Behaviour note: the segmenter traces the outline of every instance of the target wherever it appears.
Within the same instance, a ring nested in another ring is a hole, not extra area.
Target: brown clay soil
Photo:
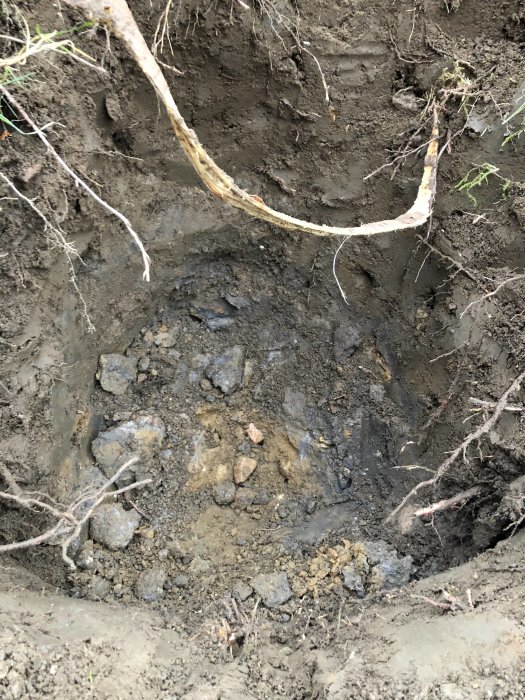
[[[525,170],[521,113],[503,123],[522,103],[525,86],[525,4],[520,0],[487,3],[476,0],[174,0],[161,59],[183,73],[165,70],[177,105],[212,156],[240,185],[275,208],[302,218],[342,226],[395,217],[409,208],[415,199],[429,127],[422,116],[430,90],[456,89],[442,114],[441,154],[435,206],[429,228],[342,241],[277,230],[217,202],[199,181],[178,145],[153,91],[120,43],[99,27],[75,33],[75,42],[106,69],[102,73],[50,52],[21,66],[8,88],[38,124],[56,123],[45,132],[61,156],[140,233],[152,260],[152,282],[143,282],[140,256],[124,228],[74,185],[3,97],[0,112],[21,130],[7,126],[0,144],[0,171],[76,245],[74,289],[66,257],[36,214],[2,180],[0,258],[0,463],[17,479],[14,487],[1,472],[0,489],[44,492],[67,504],[83,489],[94,490],[115,472],[99,448],[119,449],[118,459],[139,452],[133,476],[153,481],[118,501],[136,531],[127,547],[112,549],[92,524],[69,549],[77,568],[71,571],[61,558],[60,541],[3,555],[0,565],[0,697],[5,698],[321,699],[386,698],[525,698],[525,572],[524,389],[517,390],[491,430],[468,446],[436,486],[420,491],[409,505],[420,508],[477,486],[476,496],[430,517],[386,519],[406,495],[490,416],[498,399],[524,368]],[[23,16],[46,31],[75,27],[84,19],[60,2],[0,2],[1,33],[20,37]],[[3,499],[0,505],[0,543],[35,537],[54,521]],[[129,2],[138,24],[151,46],[165,1]],[[112,354],[130,370],[121,392],[107,391],[102,356]],[[455,187],[473,167],[487,163],[499,169],[469,195]],[[139,424],[149,426],[141,441],[124,444],[121,432]],[[2,39],[4,57],[19,48]],[[240,463],[254,472],[235,480]]]

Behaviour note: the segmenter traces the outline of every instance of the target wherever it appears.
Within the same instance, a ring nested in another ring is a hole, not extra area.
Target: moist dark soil
[[[61,558],[60,540],[2,555],[0,687],[5,698],[517,698],[525,695],[523,627],[524,389],[516,389],[495,425],[468,446],[437,483],[419,491],[396,519],[386,520],[403,499],[496,411],[498,399],[524,369],[525,172],[521,112],[525,64],[524,3],[337,1],[184,2],[171,3],[160,59],[180,110],[214,159],[243,187],[286,214],[341,227],[398,216],[415,201],[430,129],[424,108],[431,90],[455,89],[442,113],[437,197],[428,228],[341,241],[279,230],[219,203],[198,179],[178,145],[156,96],[119,41],[99,27],[79,30],[74,41],[104,68],[104,73],[49,52],[18,68],[24,79],[6,87],[40,126],[59,153],[96,192],[130,220],[152,258],[152,282],[142,280],[141,257],[124,227],[74,184],[5,98],[0,106],[9,123],[0,142],[0,171],[18,188],[18,197],[2,179],[0,259],[0,413],[0,487],[12,495],[11,473],[20,489],[48,494],[64,504],[99,489],[130,456],[140,458],[116,483],[151,482],[108,501],[68,550],[77,567],[73,572]],[[24,29],[20,13],[47,31],[80,25],[79,13],[43,2],[0,5],[1,32],[17,36]],[[0,537],[5,544],[34,537],[54,524],[45,514],[2,499]],[[149,46],[159,41],[165,2],[129,3]],[[30,200],[76,246],[73,283],[67,256],[26,201]],[[413,511],[475,487],[475,495],[430,515],[411,519]],[[479,186],[459,192],[457,184],[488,169],[495,171]],[[129,543],[117,544],[110,516],[131,527]],[[3,40],[4,56],[18,47]]]

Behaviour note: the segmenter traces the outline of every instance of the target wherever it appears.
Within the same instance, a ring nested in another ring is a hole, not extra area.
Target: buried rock
[[[166,432],[164,422],[156,417],[145,416],[135,420],[122,423],[115,427],[100,433],[92,444],[92,451],[97,462],[109,479],[117,472],[119,467],[134,456],[139,456],[140,464],[136,464],[119,478],[117,483],[121,486],[130,484],[136,479],[143,468],[149,465],[156,452],[160,448]]]
[[[135,510],[125,511],[120,504],[114,503],[112,504],[108,503],[100,506],[96,509],[90,521],[90,535],[93,541],[97,542],[113,550],[123,549],[130,543],[142,517]]]
[[[223,394],[230,395],[241,386],[243,378],[243,374],[245,351],[242,346],[237,345],[227,349],[222,355],[213,359],[207,370],[207,376],[214,386],[222,391]]]
[[[255,470],[257,466],[257,462],[255,459],[245,456],[241,456],[236,462],[234,466],[234,480],[236,484],[241,484],[245,482],[251,475]]]
[[[267,574],[260,574],[252,579],[251,584],[256,593],[260,596],[265,606],[271,608],[275,608],[289,600],[293,595],[292,591],[290,588],[287,576],[282,572],[275,572]]]
[[[213,486],[213,497],[217,505],[224,506],[231,504],[235,500],[236,489],[234,484],[230,481],[224,481],[217,484]]]
[[[164,594],[164,588],[167,578],[166,572],[162,569],[149,569],[142,572],[137,579],[135,586],[135,593],[138,598],[148,602],[152,602],[160,599]]]
[[[137,360],[134,358],[129,358],[123,355],[117,354],[106,354],[99,357],[100,370],[97,374],[101,387],[108,392],[119,396],[124,394],[130,383],[136,379],[137,373]]]

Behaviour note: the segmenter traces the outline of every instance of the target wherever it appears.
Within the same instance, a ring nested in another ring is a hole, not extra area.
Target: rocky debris
[[[224,481],[217,484],[213,487],[213,497],[217,505],[222,506],[230,505],[235,500],[236,489],[234,483],[230,481]]]
[[[352,323],[345,321],[340,324],[334,332],[333,337],[334,352],[337,363],[343,363],[349,359],[360,346],[362,341],[362,337],[360,331]]]
[[[114,503],[107,503],[100,506],[96,509],[90,521],[90,535],[93,540],[113,550],[124,549],[130,542],[141,520],[141,515],[134,510],[125,511],[120,504]]]
[[[237,490],[235,496],[234,507],[242,510],[247,508],[253,504],[255,499],[255,491],[250,488],[242,487]]]
[[[99,361],[100,368],[97,374],[101,387],[108,392],[119,396],[124,394],[130,383],[136,379],[137,371],[137,360],[134,358],[129,358],[123,355],[117,354],[106,354],[100,356]]]
[[[148,466],[164,439],[166,431],[163,421],[156,417],[145,416],[134,420],[122,423],[115,427],[100,433],[92,444],[92,452],[98,463],[108,478],[113,476],[121,465],[134,456],[139,456],[139,463],[133,465],[118,481],[119,485],[132,483],[142,472],[144,467]]]
[[[255,444],[261,444],[264,440],[264,435],[261,430],[256,427],[254,423],[250,423],[246,429],[246,433],[250,440]]]
[[[416,96],[411,89],[404,89],[399,91],[392,96],[392,104],[397,108],[401,110],[416,113],[420,112],[420,107]]]
[[[234,585],[232,589],[232,594],[233,598],[239,602],[243,602],[249,598],[253,593],[253,588],[249,585],[241,581],[237,581]]]
[[[365,597],[365,588],[361,577],[352,564],[351,564],[342,568],[343,582],[343,586],[351,592],[355,592],[358,597]]]
[[[121,106],[117,95],[110,93],[105,96],[104,100],[104,104],[107,114],[112,121],[116,122],[120,122],[123,118]]]
[[[164,594],[164,584],[166,583],[167,577],[166,572],[162,569],[147,569],[139,575],[135,585],[135,593],[138,598],[148,602],[152,602],[160,599]]]
[[[205,374],[215,387],[219,389],[226,395],[230,395],[242,385],[245,351],[243,346],[237,345],[228,349],[221,355],[214,358],[213,359]]]
[[[267,574],[259,574],[252,579],[251,583],[255,591],[261,598],[264,604],[270,608],[275,608],[289,600],[293,595],[289,585],[288,579],[285,573],[281,572],[274,572]]]
[[[255,470],[257,466],[257,462],[255,459],[245,456],[241,456],[236,462],[234,466],[234,480],[236,484],[240,484],[245,482],[251,475]]]
[[[175,587],[183,588],[188,586],[189,582],[189,577],[184,574],[180,574],[174,578],[172,582],[172,586]]]

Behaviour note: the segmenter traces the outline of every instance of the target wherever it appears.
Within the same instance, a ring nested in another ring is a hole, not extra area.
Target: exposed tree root
[[[238,208],[250,215],[281,227],[321,236],[366,236],[417,227],[427,221],[431,213],[436,187],[436,181],[439,128],[439,106],[433,105],[433,123],[431,139],[427,149],[423,173],[416,200],[408,211],[394,219],[375,222],[355,227],[339,227],[316,224],[293,217],[268,207],[259,196],[250,194],[239,187],[213,160],[200,143],[194,131],[188,127],[178,109],[165,78],[149,48],[125,0],[65,0],[69,5],[83,11],[89,18],[109,27],[125,44],[144,73],[156,90],[167,111],[175,133],[197,173],[213,194],[229,204]]]

